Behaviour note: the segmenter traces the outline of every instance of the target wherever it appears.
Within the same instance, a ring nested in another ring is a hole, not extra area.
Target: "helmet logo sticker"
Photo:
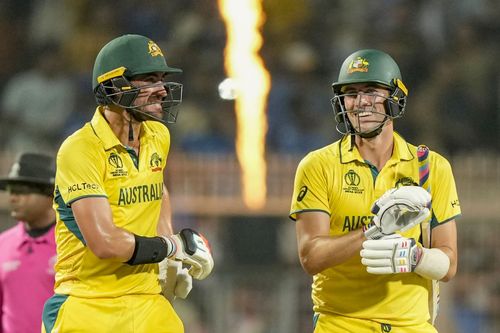
[[[150,53],[152,57],[161,56],[163,57],[163,54],[161,50],[158,45],[154,42],[153,41],[149,41],[148,43],[148,47],[149,51],[148,52]]]
[[[369,62],[364,58],[358,56],[357,58],[353,60],[349,63],[348,70],[347,72],[350,74],[354,72],[368,72],[368,70]]]

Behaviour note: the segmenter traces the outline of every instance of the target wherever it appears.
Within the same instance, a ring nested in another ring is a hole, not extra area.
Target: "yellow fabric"
[[[182,322],[175,312],[170,303],[161,295],[128,295],[114,298],[106,298],[92,299],[69,296],[59,309],[54,325],[51,332],[46,332],[45,327],[42,327],[42,333],[69,332],[91,333],[102,332],[131,333],[184,333],[184,328]]]
[[[107,197],[110,203],[114,222],[117,226],[141,236],[155,236],[160,212],[163,187],[163,174],[169,149],[170,139],[168,129],[158,122],[143,122],[140,140],[141,147],[137,169],[129,153],[120,143],[98,109],[91,121],[71,136],[62,144],[57,157],[56,190],[54,204],[57,214],[56,235],[57,253],[55,293],[82,297],[112,297],[130,294],[158,294],[161,290],[157,278],[158,264],[151,264],[131,266],[115,260],[103,260],[96,257],[87,247],[71,212],[70,205],[73,201],[90,196],[98,196]]]
[[[370,210],[373,202],[387,190],[399,183],[408,184],[412,182],[418,184],[419,179],[418,164],[415,146],[408,143],[395,132],[393,155],[374,180],[370,166],[363,160],[356,147],[351,150],[350,137],[346,137],[328,146],[310,153],[300,162],[296,174],[290,217],[296,219],[297,213],[309,211],[322,211],[330,215],[330,236],[339,236],[362,227],[374,218]],[[313,276],[312,296],[315,312],[343,315],[356,318],[369,319],[398,326],[416,325],[429,319],[427,280],[414,273],[387,275],[377,275],[369,274],[361,263],[360,255],[356,255],[342,264],[325,270]],[[445,158],[434,152],[430,152],[430,177],[432,192],[433,225],[445,222],[461,214],[455,184],[450,165]],[[421,232],[419,225],[405,232],[402,236],[419,239]]]
[[[375,321],[362,319],[352,318],[343,316],[327,315],[329,316],[319,315],[314,331],[314,333],[333,333],[331,332],[340,333],[372,333],[376,332],[385,333],[437,333],[437,331],[429,322],[424,322],[410,327],[402,326],[395,326],[385,323],[380,323]]]

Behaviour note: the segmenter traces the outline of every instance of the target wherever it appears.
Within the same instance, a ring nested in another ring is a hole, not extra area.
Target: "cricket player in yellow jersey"
[[[342,65],[337,82],[333,83],[334,96],[332,102],[338,130],[344,135],[340,140],[310,153],[300,162],[296,174],[290,217],[295,220],[300,261],[305,271],[313,277],[312,293],[315,333],[340,332],[366,333],[371,332],[413,333],[436,332],[433,322],[437,299],[431,297],[436,281],[448,281],[455,275],[457,268],[457,247],[455,218],[461,214],[456,188],[450,164],[444,157],[423,147],[419,150],[394,131],[394,119],[403,117],[405,110],[408,91],[404,84],[397,63],[387,54],[378,50],[366,49],[351,54]]]
[[[44,305],[42,332],[118,332],[122,333],[149,332],[179,333],[184,331],[183,324],[162,292],[171,299],[175,296],[186,297],[192,286],[191,278],[204,279],[211,273],[213,262],[208,241],[197,232],[187,228],[173,235],[169,196],[163,179],[170,143],[169,131],[163,123],[176,121],[176,108],[182,99],[182,84],[166,81],[166,76],[181,70],[167,66],[163,52],[154,41],[139,35],[124,35],[111,41],[103,47],[97,56],[93,72],[93,87],[98,106],[92,120],[66,139],[58,152],[54,204],[57,215],[56,232],[57,253],[55,293]],[[182,263],[189,266],[189,272],[182,268]]]

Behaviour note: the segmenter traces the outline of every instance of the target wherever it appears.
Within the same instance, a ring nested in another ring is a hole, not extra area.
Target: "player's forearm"
[[[314,275],[328,268],[341,264],[359,253],[364,237],[362,230],[360,229],[342,236],[337,237],[325,236],[319,236],[311,239],[301,246],[300,245],[299,254],[301,263],[305,271],[310,275]]]
[[[449,259],[449,266],[447,270],[445,275],[441,278],[439,280],[446,282],[452,279],[456,275],[458,259],[457,240],[456,224],[454,220],[441,224],[432,229],[432,248],[441,250]]]
[[[132,256],[135,246],[134,234],[116,226],[113,221],[113,217],[110,205],[106,198],[100,197],[88,197],[76,201],[71,205],[76,222],[88,248],[100,259],[116,259],[122,261],[126,261]]]
[[[122,262],[130,259],[134,253],[135,245],[135,239],[133,234],[124,230],[116,227],[115,230],[109,231],[102,231],[98,237],[87,243],[91,251],[100,259],[115,259]]]
[[[457,263],[456,256],[450,255],[448,251],[445,249],[441,249],[450,259],[450,267],[447,274],[441,280],[441,281],[446,282],[450,281],[456,274],[457,270]]]
[[[158,235],[168,236],[173,234],[172,217],[172,211],[171,207],[169,194],[166,186],[163,186],[162,204],[158,223],[157,230]]]

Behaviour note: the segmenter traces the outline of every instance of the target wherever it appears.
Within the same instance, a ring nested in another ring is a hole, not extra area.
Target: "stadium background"
[[[500,2],[491,0],[387,0],[381,1],[265,0],[263,6],[267,17],[263,29],[264,43],[261,54],[273,78],[267,109],[269,128],[267,135],[268,199],[266,207],[258,211],[247,210],[240,196],[239,168],[234,151],[235,125],[234,102],[219,99],[216,86],[224,79],[223,51],[227,34],[215,0],[147,0],[143,1],[51,0],[3,0],[0,4],[0,97],[0,173],[5,174],[19,150],[34,150],[54,153],[62,139],[91,118],[95,105],[89,86],[94,57],[105,42],[123,33],[142,33],[158,42],[171,65],[183,68],[184,74],[178,78],[186,87],[177,124],[171,126],[172,146],[167,173],[167,180],[173,200],[176,227],[194,226],[204,232],[212,242],[216,264],[213,276],[202,283],[196,283],[188,300],[174,303],[190,333],[226,332],[243,333],[279,333],[310,332],[312,319],[309,291],[311,280],[301,269],[296,255],[294,225],[287,218],[295,165],[307,151],[323,146],[338,138],[329,101],[331,96],[330,83],[335,79],[342,60],[355,49],[371,47],[383,49],[397,59],[410,92],[407,115],[395,126],[411,143],[425,143],[452,161],[464,216],[458,220],[460,261],[458,274],[452,282],[443,285],[442,312],[438,322],[441,332],[500,332],[500,220],[500,130],[500,91],[499,54]],[[3,192],[0,196],[0,231],[12,225],[8,212],[7,198]]]

